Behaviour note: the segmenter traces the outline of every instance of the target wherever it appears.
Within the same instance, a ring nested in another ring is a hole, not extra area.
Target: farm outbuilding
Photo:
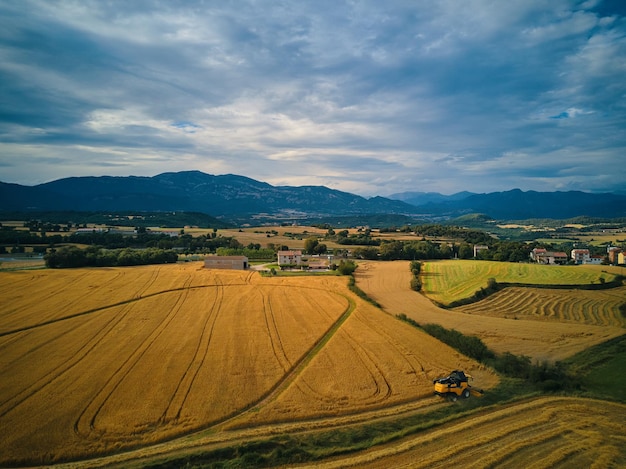
[[[247,270],[249,267],[248,258],[245,256],[210,256],[205,258],[205,268],[212,269],[220,269],[243,270]]]

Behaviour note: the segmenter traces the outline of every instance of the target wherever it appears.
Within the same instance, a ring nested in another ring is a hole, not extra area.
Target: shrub
[[[421,291],[422,285],[422,283],[419,277],[412,277],[410,285],[411,285],[411,289],[415,291]]]
[[[356,270],[357,266],[355,262],[348,260],[342,260],[338,266],[337,267],[338,272],[342,275],[350,275]]]

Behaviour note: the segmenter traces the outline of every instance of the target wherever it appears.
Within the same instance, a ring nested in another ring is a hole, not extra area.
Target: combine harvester
[[[467,399],[472,395],[479,397],[483,394],[484,390],[475,389],[468,383],[468,379],[474,380],[472,376],[466,374],[462,371],[454,370],[446,377],[433,380],[434,388],[434,394],[444,397],[453,402],[457,400],[460,397]]]

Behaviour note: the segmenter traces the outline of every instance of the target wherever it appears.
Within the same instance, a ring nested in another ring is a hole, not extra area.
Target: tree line
[[[93,246],[82,249],[75,246],[65,246],[58,249],[53,249],[49,252],[45,254],[44,258],[47,267],[52,268],[106,267],[174,263],[178,261],[178,254],[172,250],[166,250],[155,248],[149,248],[140,250],[127,248],[117,249],[107,249]]]

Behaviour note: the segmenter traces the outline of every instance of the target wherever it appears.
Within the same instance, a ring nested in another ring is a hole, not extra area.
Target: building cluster
[[[277,262],[281,269],[296,268],[305,268],[309,270],[325,270],[329,269],[333,259],[331,255],[319,256],[310,256],[306,259],[303,259],[302,251],[298,250],[288,251],[278,251],[277,256]],[[223,256],[213,255],[206,257],[204,262],[205,268],[214,269],[245,270],[250,269],[249,260],[246,256]]]
[[[278,251],[277,256],[277,263],[281,269],[290,268],[306,268],[310,270],[324,270],[329,269],[333,258],[331,255],[312,255],[303,260],[302,251],[298,250],[286,250],[284,251]]]
[[[607,250],[607,256],[601,255],[591,254],[589,249],[573,249],[569,255],[564,252],[557,252],[549,251],[544,248],[535,248],[531,251],[530,256],[531,260],[540,264],[553,264],[562,265],[571,262],[577,265],[601,265],[607,257],[608,263],[616,265],[621,265],[625,264],[624,253],[621,248],[608,246]]]

